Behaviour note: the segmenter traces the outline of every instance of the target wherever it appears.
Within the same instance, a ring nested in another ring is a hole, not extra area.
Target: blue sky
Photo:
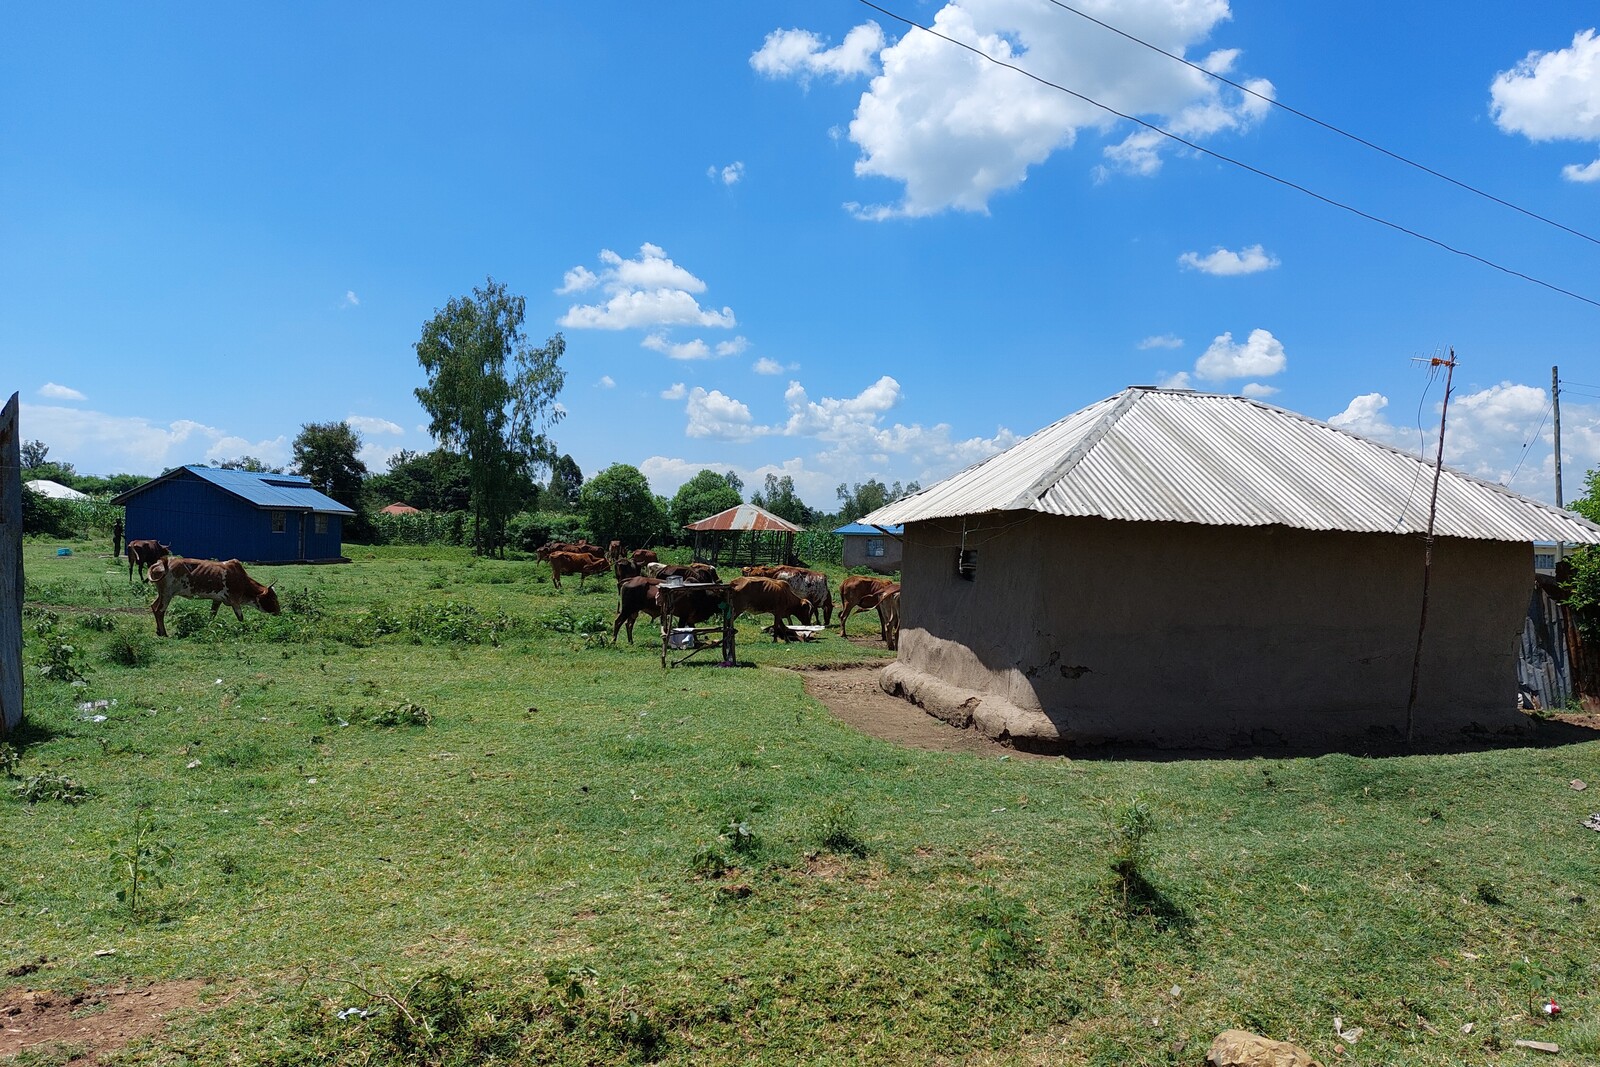
[[[12,12],[1,46],[0,390],[21,392],[24,432],[85,473],[136,472],[248,454],[283,463],[301,423],[350,419],[377,471],[397,448],[429,449],[413,344],[433,311],[491,276],[527,298],[527,331],[535,343],[560,330],[568,342],[559,442],[588,476],[617,461],[636,465],[667,495],[702,467],[735,470],[754,488],[766,473],[791,474],[807,503],[830,509],[840,482],[936,480],[1130,383],[1248,394],[1406,447],[1437,422],[1441,387],[1416,360],[1454,346],[1460,361],[1449,417],[1451,463],[1536,497],[1551,499],[1550,367],[1560,364],[1567,496],[1600,461],[1600,309],[1403,235],[1176,144],[854,2],[821,3],[345,5],[33,5]],[[1241,0],[1111,0],[1073,5],[1274,98],[1582,232],[1600,238],[1600,13],[1583,3],[1386,4],[1289,5]],[[1413,170],[1121,39],[1044,0],[906,1],[881,5],[1231,157],[1472,253],[1600,302],[1600,247]]]

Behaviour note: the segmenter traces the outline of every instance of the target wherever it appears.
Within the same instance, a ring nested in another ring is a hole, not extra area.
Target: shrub
[[[404,726],[427,726],[434,718],[428,710],[420,705],[408,701],[394,703],[368,716],[367,722],[372,725],[381,727]]]
[[[104,653],[104,659],[111,664],[135,668],[147,666],[153,658],[153,651],[150,638],[143,633],[127,631],[119,631],[113,633]]]
[[[93,793],[77,781],[62,773],[56,772],[43,772],[23,779],[14,787],[15,795],[24,802],[34,804],[43,801],[54,801],[75,805],[92,798]]]
[[[111,632],[115,626],[115,620],[111,614],[99,612],[89,612],[78,617],[77,623],[80,628],[93,632]]]
[[[856,815],[852,807],[845,802],[835,801],[824,810],[813,829],[813,838],[820,847],[836,854],[864,856],[869,850],[858,834]]]
[[[1004,895],[991,886],[986,886],[960,907],[960,917],[969,930],[969,940],[985,969],[994,978],[1013,968],[1032,964],[1039,954],[1039,939],[1036,935],[1032,915],[1024,902]]]

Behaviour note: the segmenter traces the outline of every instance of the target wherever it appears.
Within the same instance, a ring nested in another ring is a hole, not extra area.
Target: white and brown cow
[[[223,561],[201,560],[178,557],[158,561],[150,567],[149,580],[157,585],[158,594],[151,610],[155,617],[157,635],[165,637],[164,616],[169,603],[176,598],[212,600],[212,619],[224,603],[232,608],[239,620],[243,621],[242,604],[253,603],[266,614],[277,615],[281,612],[278,597],[271,586],[263,586],[251,579],[237,559]]]
[[[146,568],[169,556],[171,547],[160,544],[156,539],[139,539],[126,542],[125,550],[129,566],[129,581],[133,580],[134,570],[137,565],[140,580],[145,580]]]

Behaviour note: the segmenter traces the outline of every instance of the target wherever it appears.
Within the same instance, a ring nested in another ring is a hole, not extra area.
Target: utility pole
[[[1552,396],[1554,439],[1554,465],[1556,504],[1557,508],[1565,508],[1562,484],[1561,455],[1561,429],[1559,399],[1559,366],[1552,366]]]
[[[1445,366],[1447,370],[1438,446],[1425,542],[1424,569],[1420,618],[1406,713],[1405,743],[1409,749],[1413,736],[1414,711],[1419,685],[1423,643],[1427,620],[1438,489],[1442,470],[1442,460],[1448,404],[1456,362],[1453,347],[1448,350],[1448,358],[1433,357],[1429,362],[1432,367]]]

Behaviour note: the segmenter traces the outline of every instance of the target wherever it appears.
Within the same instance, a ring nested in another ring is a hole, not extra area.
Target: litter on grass
[[[1582,823],[1585,827],[1596,831],[1600,831],[1600,812],[1590,814],[1590,816]]]

